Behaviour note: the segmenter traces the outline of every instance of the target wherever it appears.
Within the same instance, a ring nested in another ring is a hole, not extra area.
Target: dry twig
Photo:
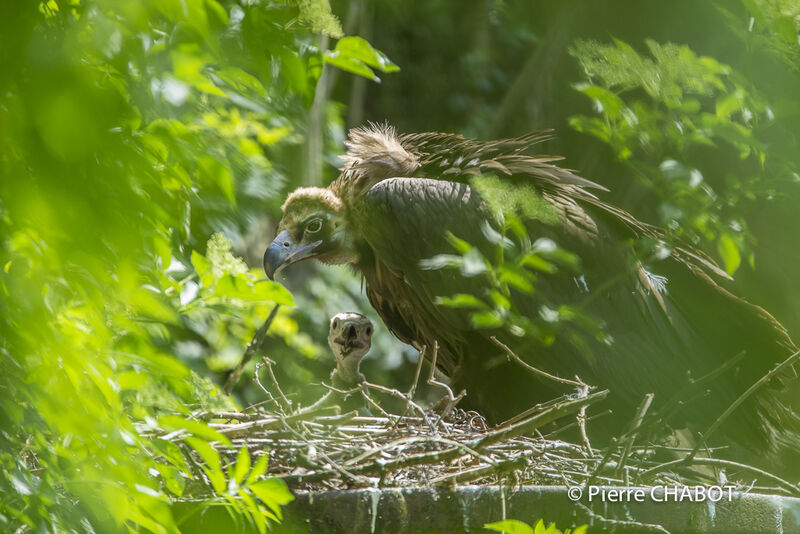
[[[276,315],[280,305],[276,304],[265,321],[255,334],[250,342],[247,346],[244,354],[240,362],[234,370],[229,376],[223,388],[223,393],[228,396],[238,382],[246,366],[256,353],[264,339]]]

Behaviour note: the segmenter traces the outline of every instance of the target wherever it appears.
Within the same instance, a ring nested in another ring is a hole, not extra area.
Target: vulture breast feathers
[[[662,232],[598,198],[605,188],[554,164],[560,157],[526,154],[528,148],[550,137],[549,131],[484,143],[453,134],[431,133],[399,135],[390,126],[371,126],[351,131],[342,174],[327,188],[300,188],[288,196],[277,236],[265,254],[265,268],[270,278],[282,266],[311,257],[329,264],[351,264],[363,277],[369,300],[391,332],[402,341],[417,347],[439,345],[437,363],[458,388],[466,387],[469,403],[496,422],[565,391],[563,385],[536,378],[508,359],[490,337],[496,336],[534,367],[567,378],[578,376],[585,382],[611,391],[607,402],[615,415],[602,425],[612,429],[627,423],[646,393],[655,393],[654,409],[663,406],[665,426],[703,431],[764,374],[797,350],[781,325],[762,309],[728,292],[717,281],[728,277],[704,253],[689,247],[661,247],[659,254],[636,258],[635,243],[662,243]],[[540,208],[519,215],[532,242],[542,238],[580,257],[579,270],[563,268],[554,273],[538,273],[533,292],[512,292],[512,310],[537,322],[555,306],[567,305],[596,320],[605,335],[570,336],[567,328],[556,331],[554,339],[542,343],[502,328],[476,327],[470,309],[444,306],[440,298],[461,294],[484,296],[487,278],[468,268],[437,268],[435,259],[456,255],[452,236],[471,244],[487,258],[496,259],[503,219],[474,180],[488,177],[504,191],[522,188],[534,192]],[[748,397],[716,434],[751,450],[776,450],[794,442],[798,419],[789,406],[798,392],[792,368]],[[700,388],[689,385],[707,375]]]

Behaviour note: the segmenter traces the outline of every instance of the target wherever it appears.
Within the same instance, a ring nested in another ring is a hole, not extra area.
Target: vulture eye
[[[372,332],[372,328],[368,326],[365,331],[365,332],[367,336],[371,336]]]
[[[334,319],[332,326],[334,330],[338,330],[339,327],[339,323],[338,319]]]
[[[322,220],[317,218],[310,221],[307,225],[305,229],[307,233],[314,233],[319,232],[322,228]]]

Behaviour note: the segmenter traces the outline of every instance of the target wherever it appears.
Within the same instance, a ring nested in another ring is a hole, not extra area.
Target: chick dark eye
[[[367,327],[365,331],[367,336],[370,336],[372,334],[372,330],[371,327]]]
[[[322,228],[322,219],[314,219],[308,223],[305,229],[307,233],[314,233],[319,232]]]
[[[338,330],[339,324],[339,323],[338,319],[334,319],[332,326],[334,330]]]

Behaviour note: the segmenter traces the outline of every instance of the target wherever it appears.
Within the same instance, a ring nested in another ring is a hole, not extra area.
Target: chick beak
[[[345,352],[349,352],[352,348],[356,339],[356,330],[355,326],[351,325],[345,330],[344,341],[344,346]]]

